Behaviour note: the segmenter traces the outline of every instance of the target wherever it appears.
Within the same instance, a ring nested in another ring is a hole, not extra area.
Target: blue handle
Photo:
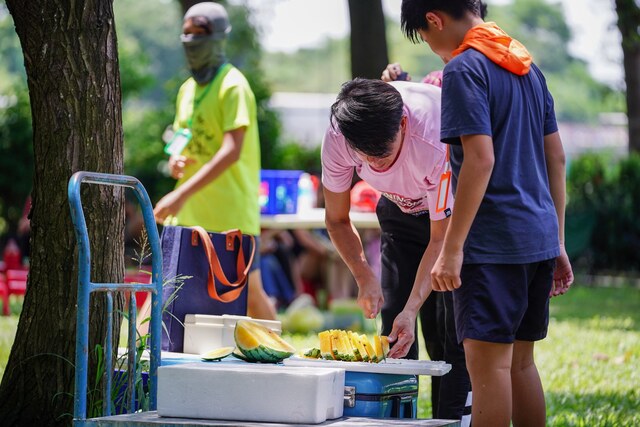
[[[112,353],[111,333],[111,323],[113,307],[111,293],[115,291],[152,291],[152,303],[150,327],[150,409],[155,411],[157,402],[157,369],[160,364],[160,352],[162,325],[162,261],[159,237],[153,214],[151,202],[146,191],[138,179],[130,176],[90,172],[77,172],[70,179],[68,186],[68,196],[71,212],[71,216],[78,245],[78,290],[77,313],[74,420],[86,420],[86,406],[88,365],[89,297],[91,292],[107,292],[107,337],[105,345],[105,363],[107,376],[106,410],[106,416],[111,414],[111,358]],[[80,196],[81,183],[127,187],[133,190],[141,207],[151,250],[152,272],[150,284],[107,284],[91,283],[90,278],[91,255],[87,228]],[[135,296],[130,306],[130,322],[135,322]],[[135,335],[129,338],[129,353],[135,350]],[[130,365],[129,378],[135,377],[135,372]],[[135,396],[132,392],[131,406],[133,410]]]

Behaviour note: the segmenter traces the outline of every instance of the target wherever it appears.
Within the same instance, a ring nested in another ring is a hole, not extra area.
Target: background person
[[[446,146],[440,142],[440,89],[432,85],[403,82],[386,83],[379,80],[355,79],[344,84],[331,110],[331,124],[326,131],[322,147],[322,160],[327,229],[334,244],[355,278],[358,286],[358,302],[367,317],[374,317],[380,312],[382,316],[382,334],[388,335],[393,344],[389,356],[418,359],[418,346],[415,340],[416,320],[421,307],[431,292],[430,271],[439,253],[453,206],[453,196],[445,188],[441,198],[437,197],[441,179],[447,168]],[[351,182],[354,171],[373,188],[382,193],[376,211],[380,223],[382,272],[380,281],[366,258],[360,237],[349,219]],[[456,408],[461,417],[469,387],[469,379],[464,373],[449,406]],[[464,372],[464,357],[450,362],[463,367],[455,372]]]
[[[181,38],[192,77],[183,83],[178,93],[174,129],[187,143],[182,150],[171,147],[172,153],[169,162],[170,174],[178,180],[176,188],[161,199],[154,208],[155,219],[161,224],[171,215],[181,227],[199,225],[211,232],[221,232],[231,229],[239,229],[245,234],[254,235],[258,240],[260,233],[260,213],[258,201],[258,192],[260,177],[260,156],[255,97],[246,79],[241,72],[228,62],[225,55],[226,38],[231,29],[226,10],[218,3],[204,2],[193,6],[185,13]],[[248,282],[248,316],[275,320],[275,308],[263,290],[259,268],[260,262],[255,258]]]

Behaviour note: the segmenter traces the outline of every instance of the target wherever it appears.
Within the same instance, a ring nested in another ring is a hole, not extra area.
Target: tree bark
[[[640,30],[640,7],[637,0],[616,0],[616,10],[618,18],[617,24],[622,36],[623,61],[625,73],[627,114],[628,118],[629,146],[629,152],[640,152]]]
[[[359,77],[374,79],[379,79],[384,69],[389,64],[386,39],[385,20],[381,0],[348,0],[351,31],[350,42],[352,78]]]
[[[67,196],[67,183],[74,172],[82,170],[121,174],[123,170],[123,142],[120,81],[112,0],[91,0],[76,2],[61,0],[6,0],[23,48],[33,120],[34,170],[30,270],[26,293],[15,339],[0,388],[0,425],[37,426],[70,425],[73,412],[77,278],[78,266],[77,249]],[[82,195],[92,251],[91,279],[95,282],[122,282],[124,274],[123,238],[124,224],[123,192],[113,187],[83,185]],[[102,343],[106,334],[104,296],[92,297],[90,327],[90,354],[96,343]],[[115,310],[121,309],[122,299],[117,298]],[[94,386],[90,376],[89,387]]]

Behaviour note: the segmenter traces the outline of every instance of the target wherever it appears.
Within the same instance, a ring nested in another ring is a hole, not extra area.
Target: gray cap
[[[231,31],[231,27],[226,9],[220,4],[212,2],[202,2],[194,5],[188,9],[184,16],[184,20],[196,17],[204,17],[209,23],[212,30],[212,36],[217,39],[225,38],[227,34]]]

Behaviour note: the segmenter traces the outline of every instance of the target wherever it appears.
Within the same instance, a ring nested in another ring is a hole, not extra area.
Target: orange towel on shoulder
[[[532,57],[524,46],[518,41],[512,38],[507,34],[493,22],[486,22],[470,29],[466,34],[461,45],[452,53],[454,57],[469,48],[475,49],[487,56],[490,60],[505,69],[517,75],[525,75],[529,72],[532,61]]]

